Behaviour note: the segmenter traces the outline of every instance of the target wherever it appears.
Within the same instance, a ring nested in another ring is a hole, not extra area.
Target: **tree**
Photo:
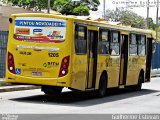
[[[153,21],[153,19],[149,17],[148,19],[149,25],[149,29],[155,30],[156,29],[156,25]]]
[[[89,11],[91,8],[90,8],[91,6],[89,6],[89,3],[85,2],[72,2],[69,0],[55,0],[55,3],[52,8],[54,9],[52,10],[55,10],[63,14],[72,15],[89,15]],[[94,7],[93,5],[92,8],[93,6]]]
[[[146,28],[146,23],[144,18],[131,11],[126,10],[122,9],[120,9],[116,8],[116,10],[112,10],[111,12],[111,10],[107,10],[106,13],[105,19],[106,18],[108,20],[119,22],[120,22],[125,25],[130,25],[131,27],[142,28]]]
[[[47,8],[48,2],[48,0],[8,0],[9,3],[10,1],[13,5],[14,6],[24,7],[22,8],[26,9],[31,9],[37,11],[41,11],[41,9],[43,9]],[[54,1],[55,0],[51,0],[51,5],[53,5]]]
[[[120,9],[116,8],[116,10],[109,10],[111,9],[106,10],[105,18],[108,20],[116,22],[119,22],[122,15],[121,16],[122,12]]]
[[[51,0],[51,9],[55,10],[63,14],[80,15],[89,15],[89,10],[95,10],[93,11],[97,10],[98,7],[100,3],[99,0],[82,0],[74,2],[75,1],[69,0]],[[48,4],[48,0],[8,0],[9,3],[10,1],[13,5],[14,6],[24,7],[22,8],[26,9],[31,9],[37,11],[41,11],[41,9],[46,9]]]
[[[85,15],[85,16],[89,15],[89,10],[97,10],[99,4],[100,4],[99,0],[81,0],[78,2],[77,0],[76,2],[69,0],[55,0],[55,2],[53,6],[53,10],[55,10],[63,14],[79,15]]]

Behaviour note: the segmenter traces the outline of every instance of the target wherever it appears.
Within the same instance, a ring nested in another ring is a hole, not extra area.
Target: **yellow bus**
[[[6,68],[6,81],[15,84],[23,84],[40,85],[43,92],[48,95],[57,95],[61,93],[63,87],[67,87],[71,89],[86,91],[91,90],[95,91],[99,97],[103,97],[105,95],[107,88],[122,88],[129,87],[136,90],[140,90],[143,82],[150,82],[152,50],[152,43],[153,37],[151,31],[117,25],[113,25],[104,21],[98,21],[87,18],[80,18],[75,16],[71,16],[47,14],[41,14],[13,14],[9,20],[10,22]]]

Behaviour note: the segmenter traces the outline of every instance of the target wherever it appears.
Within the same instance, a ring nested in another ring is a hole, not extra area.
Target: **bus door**
[[[86,86],[87,84],[86,88],[88,89],[95,88],[96,79],[97,67],[97,56],[98,40],[98,31],[96,30],[89,30],[88,28],[88,67],[87,78],[87,82]]]
[[[121,37],[121,55],[120,68],[120,72],[119,85],[125,85],[126,83],[127,73],[128,59],[128,35],[126,35],[122,34]]]
[[[146,64],[146,71],[145,78],[146,80],[144,81],[150,81],[150,76],[151,78],[150,74],[151,76],[151,67],[152,53],[152,38],[148,38],[147,41],[147,51]]]

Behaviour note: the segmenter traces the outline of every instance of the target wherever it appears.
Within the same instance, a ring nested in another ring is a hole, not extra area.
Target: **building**
[[[37,14],[37,11],[33,11],[22,8],[10,6],[2,5],[0,5],[0,31],[8,31],[9,27],[9,23],[8,19],[10,18],[11,14],[22,13],[35,13],[36,12]]]

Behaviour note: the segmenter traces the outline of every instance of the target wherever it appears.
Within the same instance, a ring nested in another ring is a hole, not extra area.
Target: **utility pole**
[[[129,7],[128,4],[129,4],[129,0],[126,0],[126,9],[125,10],[127,11]]]
[[[156,40],[158,40],[158,25],[159,27],[158,22],[158,18],[159,6],[159,0],[157,0],[157,9],[156,22]],[[158,49],[157,47],[158,53],[157,58],[159,58],[159,48],[158,41],[157,43],[156,41],[157,45]],[[159,61],[158,59],[158,63],[157,70],[159,66]]]
[[[147,13],[147,27],[149,30],[149,0],[148,0]]]
[[[103,0],[103,6],[104,4],[103,9],[103,16],[104,20],[105,18],[106,13],[105,15],[106,12],[106,6],[105,8],[106,3],[105,0]]]
[[[157,0],[157,7],[156,20],[156,40],[158,40],[158,20],[159,8],[159,0]]]
[[[50,14],[50,0],[48,0],[48,6],[47,13]]]

